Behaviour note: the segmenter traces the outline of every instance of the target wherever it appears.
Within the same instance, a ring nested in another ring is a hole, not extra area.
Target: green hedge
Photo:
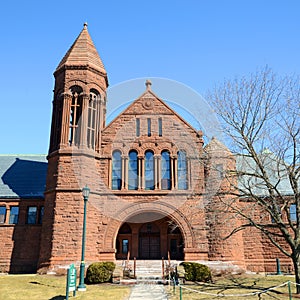
[[[88,267],[86,275],[86,282],[92,284],[107,282],[111,281],[112,275],[116,265],[112,262],[95,262],[97,263],[93,263]]]
[[[212,278],[210,269],[205,265],[193,262],[183,262],[179,265],[181,265],[184,267],[185,273],[185,280],[190,281],[212,282]]]

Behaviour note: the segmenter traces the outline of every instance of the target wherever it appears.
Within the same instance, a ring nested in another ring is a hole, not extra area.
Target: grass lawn
[[[236,276],[232,275],[221,278],[215,278],[213,284],[203,284],[187,283],[183,285],[182,292],[182,300],[207,299],[226,299],[230,300],[253,299],[261,299],[265,300],[270,299],[278,299],[283,300],[289,299],[288,290],[288,286],[277,288],[272,291],[258,295],[248,295],[244,297],[240,295],[256,292],[260,292],[269,288],[277,286],[290,280],[294,282],[294,277],[286,276],[275,276],[253,275],[242,275]],[[179,299],[179,289],[177,286],[174,295],[173,291],[173,287],[167,288],[170,300]],[[191,289],[215,295],[211,295],[192,292],[188,289]],[[226,297],[217,296],[215,294],[233,295],[233,294],[238,296]],[[291,287],[293,294],[295,291],[295,287],[292,283]],[[293,299],[295,299],[295,295],[293,295]]]
[[[66,285],[66,276],[35,275],[0,275],[0,300],[21,300],[26,299],[33,300],[37,299],[42,300],[61,300],[65,299]],[[87,289],[86,292],[77,292],[75,297],[73,297],[73,293],[70,293],[69,300],[92,300],[99,299],[120,300],[126,299],[130,292],[130,287],[110,284],[101,284],[99,285],[87,285]]]

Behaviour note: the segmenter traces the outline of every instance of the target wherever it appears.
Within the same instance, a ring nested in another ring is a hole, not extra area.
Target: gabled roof
[[[269,152],[264,152],[260,154],[260,158],[263,163],[268,176],[270,181],[272,185],[276,186],[278,190],[281,194],[286,196],[293,195],[293,192],[286,168],[286,164],[277,157],[273,153]],[[243,175],[239,177],[238,181],[238,185],[240,189],[244,189],[251,188],[252,193],[261,196],[267,196],[269,195],[267,187],[263,180],[259,179],[254,176]],[[246,172],[250,174],[261,174],[253,158],[248,156],[242,155],[236,155],[236,165],[237,171],[242,172]]]
[[[209,142],[204,148],[204,149],[206,153],[217,152],[223,152],[228,154],[228,153],[232,154],[230,150],[220,141],[215,137],[212,137],[212,138]]]
[[[194,131],[196,135],[201,134],[202,136],[202,132],[198,131],[192,126],[174,110],[168,105],[151,90],[151,83],[148,79],[145,84],[146,85],[146,89],[144,93],[143,93],[137,98],[122,112],[111,121],[105,128],[107,128],[111,126],[121,115],[128,114],[132,114],[135,106],[137,102],[147,99],[148,100],[144,102],[143,106],[148,115],[151,110],[152,105],[151,101],[158,101],[162,106],[160,107],[164,108],[164,113],[170,114],[174,115],[179,119],[188,127]],[[135,113],[140,114],[140,110]]]
[[[46,155],[0,155],[0,198],[44,198],[45,185],[46,185],[47,164]]]
[[[56,73],[60,69],[65,66],[89,66],[99,71],[104,74],[106,74],[106,71],[101,59],[88,32],[86,22],[83,29],[73,44],[67,52],[61,61],[56,69]]]

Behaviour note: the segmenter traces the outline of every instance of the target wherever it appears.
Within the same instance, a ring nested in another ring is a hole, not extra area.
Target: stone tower
[[[106,90],[108,86],[107,73],[87,29],[87,24],[84,24],[82,31],[65,55],[54,72],[55,82],[50,142],[48,157],[48,169],[45,196],[45,212],[42,230],[39,268],[48,270],[59,265],[63,265],[71,260],[77,261],[80,256],[83,204],[81,192],[82,183],[78,177],[78,169],[85,165],[93,164],[99,155],[101,144],[101,132],[105,125],[106,103]],[[75,160],[80,156],[80,162]]]

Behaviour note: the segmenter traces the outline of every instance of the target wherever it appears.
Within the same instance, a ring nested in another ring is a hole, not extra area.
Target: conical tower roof
[[[67,52],[57,67],[55,72],[56,72],[65,66],[88,66],[92,68],[97,70],[106,75],[106,71],[101,59],[88,32],[87,27],[87,23],[85,23],[83,29],[73,44]]]

